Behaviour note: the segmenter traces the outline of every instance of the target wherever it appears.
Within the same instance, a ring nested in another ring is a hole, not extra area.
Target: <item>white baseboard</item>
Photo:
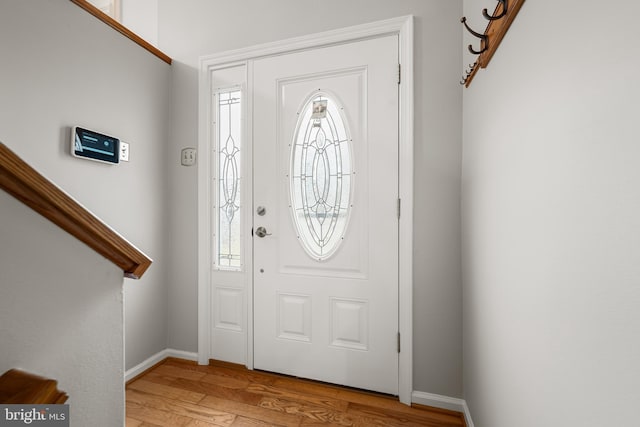
[[[413,391],[412,396],[412,403],[415,403],[427,406],[459,412],[464,414],[467,427],[474,427],[469,410],[465,400],[456,398],[418,391]]]
[[[130,380],[153,366],[163,360],[169,357],[173,357],[193,361],[197,361],[197,353],[171,349],[165,349],[150,357],[144,361],[125,372],[125,382]]]
[[[470,412],[468,407],[466,401],[463,401],[464,410],[464,414],[467,427],[474,427],[474,424],[472,420]]]

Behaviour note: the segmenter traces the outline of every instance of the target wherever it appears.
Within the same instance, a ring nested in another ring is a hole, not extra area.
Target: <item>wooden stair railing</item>
[[[45,378],[16,369],[12,369],[0,376],[0,403],[5,404],[62,404],[68,399],[68,395],[64,392],[57,389],[57,381]]]
[[[70,0],[75,4],[123,35],[139,45],[171,66],[173,59],[134,33],[119,22],[101,11],[101,10],[86,0]]]
[[[126,277],[137,279],[141,277],[153,261],[62,190],[31,167],[2,143],[0,143],[0,188],[13,196],[90,247],[122,269]]]

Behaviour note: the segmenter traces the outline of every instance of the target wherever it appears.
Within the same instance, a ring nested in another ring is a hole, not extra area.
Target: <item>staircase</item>
[[[0,403],[5,404],[63,404],[68,398],[66,393],[57,389],[57,381],[45,378],[16,369],[11,369],[3,374],[0,378]]]

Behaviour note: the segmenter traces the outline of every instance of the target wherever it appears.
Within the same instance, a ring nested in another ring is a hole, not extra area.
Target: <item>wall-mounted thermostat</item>
[[[71,152],[73,156],[107,163],[118,164],[120,157],[120,142],[118,138],[106,135],[93,131],[79,127],[73,127],[71,134]]]

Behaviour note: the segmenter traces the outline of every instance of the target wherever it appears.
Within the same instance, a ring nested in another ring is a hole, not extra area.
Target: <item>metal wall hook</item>
[[[503,18],[507,13],[507,6],[508,8],[507,0],[497,0],[503,5],[503,9],[501,14],[500,15],[492,16],[488,14],[488,11],[485,7],[482,12],[483,15],[486,19],[491,21]]]
[[[470,28],[466,22],[466,17],[462,17],[460,22],[464,25],[467,30],[474,36],[482,40],[481,46],[484,45],[481,51],[476,51],[470,44],[468,47],[468,49],[472,54],[479,55],[488,49],[487,43],[488,37],[487,35],[476,32]]]
[[[475,55],[479,55],[486,51],[488,48],[487,43],[485,43],[485,45],[483,49],[479,51],[477,51],[473,48],[471,44],[467,46],[469,47],[468,48],[469,52]]]
[[[468,69],[460,82],[461,85],[466,85],[471,75],[473,74],[474,70],[478,64],[476,61],[474,64],[469,64],[469,69]]]
[[[484,34],[478,33],[471,29],[466,22],[466,17],[462,17],[460,22],[461,22],[470,33],[476,37],[481,39],[482,40],[486,41],[486,40],[488,36]]]

